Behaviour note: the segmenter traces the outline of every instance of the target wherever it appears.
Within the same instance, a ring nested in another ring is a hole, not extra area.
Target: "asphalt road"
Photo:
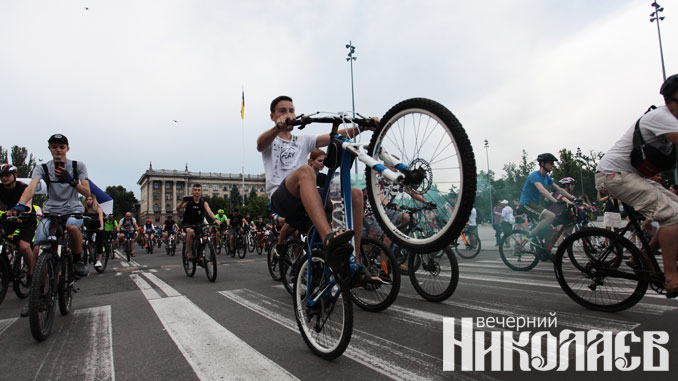
[[[73,312],[64,318],[57,313],[51,336],[40,344],[31,337],[28,320],[17,318],[26,301],[17,299],[10,290],[0,309],[0,380],[93,379],[147,380],[242,379],[422,379],[527,380],[531,379],[634,380],[648,376],[655,380],[674,380],[678,374],[677,345],[678,300],[668,300],[651,292],[633,309],[613,314],[586,310],[570,300],[559,287],[550,263],[541,263],[531,271],[520,274],[509,269],[500,261],[489,227],[480,227],[484,247],[479,256],[471,260],[459,259],[460,277],[456,292],[447,301],[436,303],[423,301],[404,276],[398,300],[388,309],[380,313],[365,312],[354,306],[354,331],[349,347],[342,357],[330,362],[312,355],[297,331],[291,298],[279,283],[273,281],[268,274],[265,255],[250,254],[243,260],[220,256],[216,283],[209,283],[200,267],[193,278],[188,278],[180,265],[180,256],[167,257],[163,248],[148,256],[137,246],[133,262],[113,260],[104,274],[93,273],[76,284],[81,289],[74,297]],[[641,337],[644,331],[666,331],[671,339],[663,347],[675,355],[669,361],[669,370],[649,373],[612,371],[576,372],[572,358],[567,370],[562,372],[518,371],[443,371],[443,317],[548,317],[550,312],[557,312],[558,324],[554,334],[567,329],[587,332],[594,329],[613,333],[632,331]]]

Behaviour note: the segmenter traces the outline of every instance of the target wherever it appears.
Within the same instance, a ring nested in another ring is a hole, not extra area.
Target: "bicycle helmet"
[[[660,93],[666,101],[671,100],[678,102],[678,99],[675,98],[676,92],[678,92],[678,73],[670,76],[665,80],[660,89]]]
[[[4,175],[13,173],[16,174],[17,172],[17,168],[14,166],[10,164],[4,164],[0,165],[0,175]]]
[[[151,219],[147,219],[146,222],[147,223],[151,223],[152,222]]]
[[[559,160],[552,154],[550,153],[543,153],[539,155],[538,154],[537,160],[539,163],[548,162],[554,162]]]
[[[570,177],[566,177],[559,180],[559,182],[562,185],[567,185],[573,183],[577,182],[576,181],[574,178]]]
[[[224,214],[224,210],[223,209],[219,209],[217,213],[220,214]]]

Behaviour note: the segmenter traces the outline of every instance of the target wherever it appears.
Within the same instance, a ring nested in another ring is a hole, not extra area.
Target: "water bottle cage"
[[[341,146],[341,142],[339,140],[332,138],[328,147],[327,154],[323,162],[324,165],[330,170],[334,170],[338,168],[340,163]]]

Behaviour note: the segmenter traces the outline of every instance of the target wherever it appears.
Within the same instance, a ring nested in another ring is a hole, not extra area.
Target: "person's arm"
[[[100,225],[99,230],[103,230],[104,226],[103,211],[101,207],[101,206],[98,205],[97,208],[97,212],[99,217],[99,221]]]
[[[554,183],[552,185],[560,194],[565,196],[565,201],[568,203],[569,200],[574,200],[575,197],[559,186]]]
[[[548,200],[554,203],[558,202],[557,201],[551,194],[541,183],[535,182],[533,184],[542,195]]]
[[[209,206],[210,205],[206,202],[204,202],[204,208],[209,217],[218,225],[221,223],[216,217]]]
[[[19,203],[20,204],[22,203],[26,205],[30,205],[36,189],[41,179],[37,178],[33,178],[27,187],[22,194],[20,198]]]
[[[176,208],[177,212],[185,207],[186,204],[186,200],[182,199],[179,204],[178,204]]]
[[[597,191],[597,201],[600,202],[607,201],[609,197],[609,195],[608,195],[601,197],[600,191]]]
[[[279,128],[277,125],[267,130],[258,137],[257,142],[257,151],[262,152],[271,146],[273,142],[279,133],[283,131],[283,128]]]
[[[82,179],[79,184],[78,182],[75,187],[75,188],[79,193],[85,197],[87,197],[91,195],[89,184],[89,181],[86,179]]]

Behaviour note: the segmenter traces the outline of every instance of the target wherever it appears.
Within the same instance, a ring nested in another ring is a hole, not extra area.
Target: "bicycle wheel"
[[[217,269],[218,265],[215,250],[212,242],[208,241],[206,247],[203,248],[203,265],[206,271],[207,279],[211,282],[215,282],[217,275]]]
[[[128,262],[130,262],[131,258],[131,247],[132,243],[130,239],[127,239],[126,242],[125,246],[125,250],[127,261]]]
[[[97,269],[95,268],[99,273],[103,273],[107,267],[108,262],[112,252],[112,248],[110,242],[108,242],[104,244],[104,250],[102,254],[101,261],[102,265],[101,268]]]
[[[556,252],[554,262],[556,277],[563,291],[572,299],[579,304],[589,309],[610,312],[614,312],[628,309],[641,300],[647,289],[649,281],[649,265],[640,252],[632,242],[608,230],[599,228],[588,228],[572,234],[563,241]],[[634,262],[640,265],[640,270],[635,270],[627,266],[618,266],[614,265],[620,254],[623,260],[633,258]],[[606,241],[616,243],[612,245],[607,245]]]
[[[453,252],[448,246],[442,250],[431,253],[410,253],[408,260],[409,276],[413,287],[418,294],[428,301],[439,302],[447,299],[453,294],[457,287],[459,276],[458,262]]]
[[[514,230],[503,237],[500,243],[499,248],[500,256],[503,262],[511,269],[517,271],[528,271],[535,267],[539,261],[538,247],[532,241],[528,239],[528,233],[520,230]]]
[[[279,262],[280,257],[275,249],[271,250],[268,250],[267,257],[267,265],[269,273],[274,281],[281,281],[280,270],[280,260]]]
[[[54,319],[56,299],[56,281],[57,272],[51,249],[43,249],[36,262],[34,270],[34,275],[29,293],[29,320],[32,336],[38,341],[43,341],[49,336]]]
[[[16,254],[12,268],[13,278],[13,288],[16,295],[21,299],[25,299],[28,295],[30,290],[30,286],[28,284],[28,268],[25,264],[23,256],[20,254]]]
[[[3,256],[0,260],[0,304],[6,296],[9,287],[10,277],[10,270],[6,260]]]
[[[366,268],[370,275],[377,276],[383,280],[384,284],[377,285],[369,284],[359,287],[352,288],[350,292],[353,302],[366,311],[375,312],[381,311],[389,307],[395,300],[399,292],[401,280],[400,273],[395,257],[385,244],[378,240],[370,238],[361,238],[360,263]]]
[[[367,153],[375,159],[394,159],[405,164],[410,172],[402,186],[393,186],[376,171],[367,166],[365,170],[368,196],[376,219],[388,236],[400,246],[413,250],[431,252],[447,246],[460,234],[470,214],[476,195],[476,167],[472,146],[461,124],[449,110],[437,102],[421,98],[413,98],[399,103],[390,109],[381,120],[379,126],[372,136]],[[435,227],[419,237],[408,229],[399,226],[393,211],[388,206],[393,204],[411,208],[422,204],[414,198],[422,197],[437,206],[435,210],[417,212],[412,217],[422,226],[426,223],[432,223]]]
[[[466,259],[470,259],[476,257],[479,253],[481,249],[481,242],[477,234],[469,232],[463,232],[455,241],[453,245],[454,250],[455,254],[461,257]]]
[[[256,251],[258,255],[261,255],[263,252],[264,246],[263,248],[263,243],[261,240],[257,239],[256,242]]]
[[[291,239],[286,242],[283,247],[279,263],[280,277],[283,285],[290,295],[294,296],[294,282],[296,278],[296,267],[297,261],[301,258],[306,259],[305,252],[305,246],[303,241],[296,239]]]
[[[332,271],[319,256],[313,256],[309,270],[309,260],[299,261],[298,275],[295,281],[293,304],[298,327],[304,341],[313,353],[327,360],[331,360],[341,355],[348,346],[352,334],[353,322],[353,313],[352,304],[347,290],[343,290],[336,281]],[[309,272],[311,277],[309,286]],[[311,300],[315,301],[311,306]]]
[[[255,240],[250,233],[247,236],[247,248],[249,253],[254,252],[255,248]]]
[[[395,257],[397,263],[399,267],[399,271],[401,275],[408,275],[408,269],[407,265],[409,253],[407,250],[397,246],[394,247],[393,253]]]
[[[57,289],[59,309],[62,316],[65,316],[69,314],[72,307],[73,286],[74,280],[73,281],[72,260],[71,254],[64,256],[62,256],[60,277],[57,278]]]
[[[247,247],[246,238],[244,237],[239,237],[237,242],[238,250],[238,257],[241,259],[245,258],[247,251]]]
[[[189,260],[187,255],[186,252],[186,245],[182,245],[182,261],[183,267],[185,272],[188,277],[193,277],[194,273],[195,275],[196,268],[195,257],[193,260]]]

